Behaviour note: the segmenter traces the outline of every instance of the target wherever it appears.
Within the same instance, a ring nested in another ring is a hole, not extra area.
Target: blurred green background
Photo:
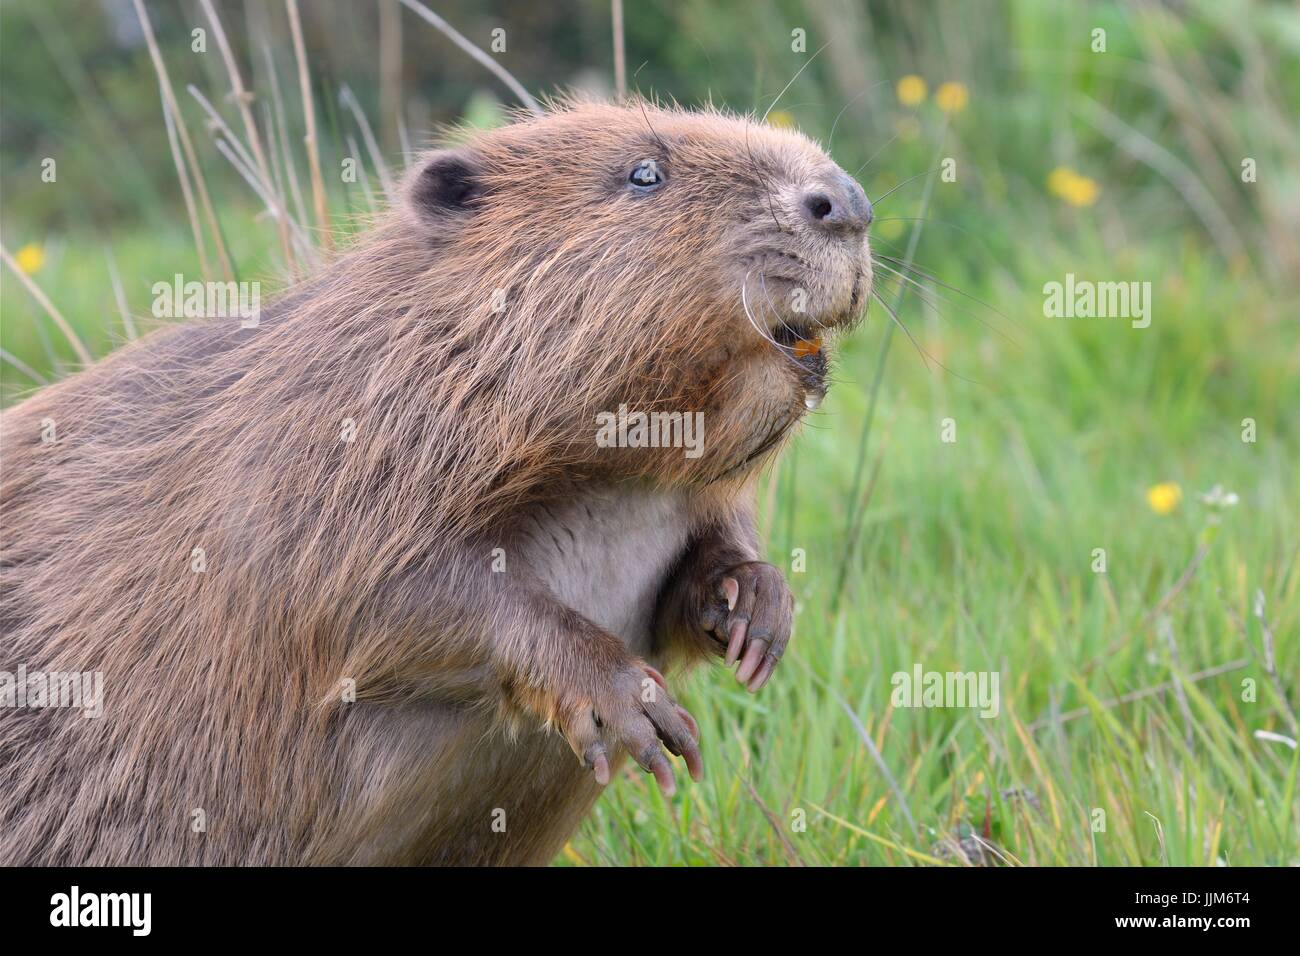
[[[760,490],[770,560],[786,569],[800,601],[795,642],[780,675],[755,699],[715,669],[690,676],[682,696],[704,729],[708,778],[666,802],[638,775],[614,785],[561,858],[570,863],[1300,864],[1297,774],[1300,452],[1300,122],[1300,8],[1291,3],[1200,0],[1181,2],[635,2],[624,8],[628,85],[646,94],[762,115],[815,136],[875,199],[879,290],[909,332],[903,336],[878,303],[840,357],[832,396]],[[7,404],[76,367],[76,353],[15,270],[37,286],[95,356],[147,326],[152,283],[202,270],[143,30],[130,0],[10,0],[0,7],[0,238],[13,261],[0,283],[0,395]],[[504,84],[397,1],[300,3],[331,225],[343,237],[383,202],[381,179],[444,124],[493,125],[517,104]],[[216,229],[198,208],[209,271],[219,278],[222,245],[234,276],[280,286],[313,256],[285,249],[255,192],[215,146],[215,133],[190,84],[245,138],[227,70],[204,3],[150,1],[145,5],[215,213]],[[518,1],[429,4],[483,50],[504,30],[505,50],[490,54],[535,95],[573,88],[612,93],[614,78],[610,4]],[[285,202],[303,223],[314,223],[296,58],[284,3],[222,0],[211,4],[228,38]],[[921,663],[927,670],[998,671],[1003,699],[996,719],[964,709],[891,707],[891,676]],[[1043,285],[1078,278],[1152,283],[1152,323],[1043,316]],[[351,156],[364,173],[345,183],[337,170]]]

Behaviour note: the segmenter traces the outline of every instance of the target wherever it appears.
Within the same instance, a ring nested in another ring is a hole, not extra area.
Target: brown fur
[[[543,119],[525,119],[428,158],[407,184],[407,198],[349,251],[266,310],[256,330],[223,318],[164,329],[26,400],[1,418],[4,458],[0,494],[0,670],[104,671],[104,717],[57,710],[0,711],[0,861],[59,864],[546,863],[577,825],[601,789],[583,762],[628,751],[644,765],[694,746],[692,729],[669,698],[641,703],[642,662],[663,666],[719,652],[739,619],[776,663],[788,635],[790,600],[779,573],[760,563],[750,515],[753,474],[803,414],[810,373],[760,334],[780,327],[792,282],[809,290],[809,323],[829,327],[850,322],[870,280],[864,238],[820,237],[800,224],[799,196],[837,168],[805,137],[719,114],[565,101]],[[705,412],[705,450],[597,448],[595,414],[629,409]],[[668,182],[652,195],[629,195],[626,170],[656,157]],[[439,206],[437,192],[466,172],[475,193],[463,208]],[[740,582],[737,608],[719,607],[723,572]],[[58,441],[41,443],[42,419],[54,420]],[[345,418],[356,420],[356,441],[339,440]],[[355,680],[357,702],[342,702],[343,679]],[[206,571],[191,571],[193,548],[205,550]],[[194,809],[205,811],[206,832],[191,829]],[[506,571],[492,572],[495,548],[504,549]],[[493,312],[495,289],[505,289],[506,309]]]

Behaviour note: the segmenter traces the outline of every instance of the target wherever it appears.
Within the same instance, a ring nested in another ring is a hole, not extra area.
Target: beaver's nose
[[[830,232],[860,233],[868,227],[873,219],[872,207],[861,186],[845,173],[839,172],[830,180],[808,190],[803,196],[803,208],[808,221],[814,228]]]

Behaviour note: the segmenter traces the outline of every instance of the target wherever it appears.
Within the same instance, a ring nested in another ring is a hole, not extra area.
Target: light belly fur
[[[408,836],[389,831],[369,836],[351,856],[351,862],[453,863],[478,862],[544,864],[555,856],[599,796],[600,789],[555,730],[531,726],[514,735],[505,732],[489,713],[434,704],[430,707],[386,712],[382,718],[386,733],[401,724],[403,744],[394,755],[406,768],[390,767],[391,776],[408,782],[391,794],[400,811],[379,814],[385,820],[404,820]],[[538,510],[521,526],[506,561],[517,560],[546,583],[555,598],[621,638],[632,652],[653,662],[652,632],[656,601],[689,540],[688,506],[683,497],[638,486],[622,485],[576,490],[572,497]],[[394,860],[388,848],[406,843],[412,850]],[[422,835],[409,842],[411,830]]]

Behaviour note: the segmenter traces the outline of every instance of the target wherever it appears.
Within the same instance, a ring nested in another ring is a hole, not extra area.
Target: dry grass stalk
[[[133,1],[159,82],[166,108],[170,112],[175,131],[192,175],[195,187],[209,227],[212,231],[217,254],[227,281],[234,281],[234,270],[228,255],[204,177],[177,102],[174,91],[142,0]],[[197,223],[193,223],[196,230],[196,241],[202,246]]]
[[[241,117],[251,152],[268,192],[274,192],[269,165],[262,143],[260,134],[250,106],[254,95],[246,89],[233,53],[217,13],[210,0],[200,0],[201,5],[211,24],[218,47],[231,82],[232,96]],[[290,240],[288,224],[282,215],[276,217],[277,229],[287,268],[291,271],[295,270],[296,264]]]
[[[285,0],[287,9],[295,54],[306,129],[304,140],[308,156],[313,198],[317,220],[320,230],[319,241],[324,249],[331,248],[330,225],[323,178],[320,165],[313,95],[297,0]]]

